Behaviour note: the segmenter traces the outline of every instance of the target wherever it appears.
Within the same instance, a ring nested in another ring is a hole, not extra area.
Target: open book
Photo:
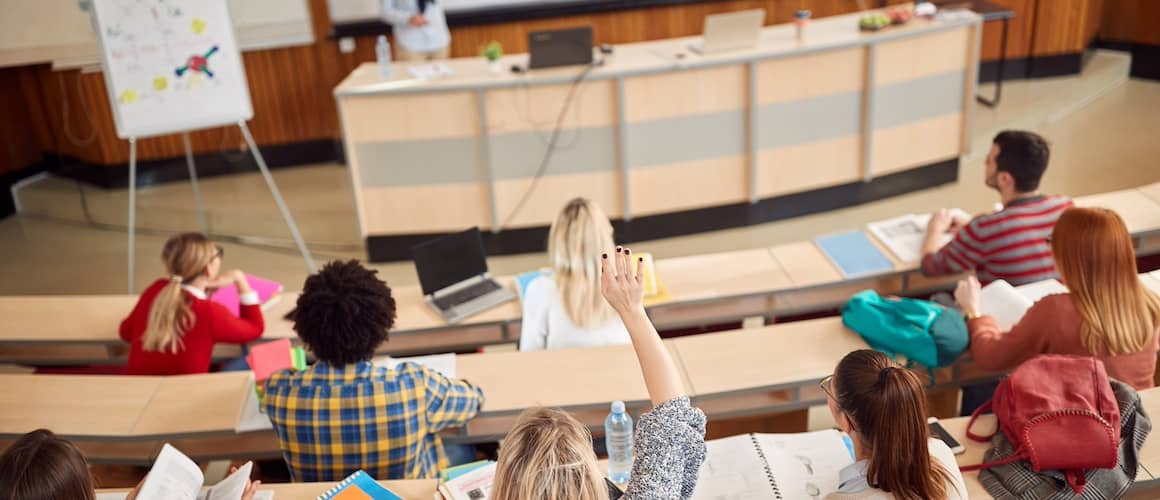
[[[837,490],[840,470],[853,463],[852,455],[839,432],[834,429],[816,432],[792,434],[746,434],[707,442],[707,457],[700,470],[697,486],[692,498],[720,500],[778,499],[820,499]]]
[[[873,235],[903,263],[918,263],[922,257],[922,246],[925,239],[926,229],[931,217],[929,214],[910,214],[868,224],[867,228]],[[947,244],[952,238],[952,234],[945,234],[940,239],[940,246]],[[967,213],[957,208],[951,210],[952,214],[957,216],[968,217]]]
[[[1016,287],[1003,280],[999,280],[991,283],[982,289],[980,297],[980,313],[992,316],[996,321],[997,325],[1001,331],[1009,331],[1037,301],[1048,295],[1069,292],[1065,285],[1054,279],[1050,279]]]
[[[149,472],[137,497],[138,500],[239,500],[249,483],[252,466],[250,461],[213,487],[203,489],[204,477],[202,470],[188,457],[169,444],[165,444]],[[126,499],[127,493],[103,493],[97,496],[98,500]],[[273,491],[260,491],[255,494],[255,500],[269,500],[273,498]]]

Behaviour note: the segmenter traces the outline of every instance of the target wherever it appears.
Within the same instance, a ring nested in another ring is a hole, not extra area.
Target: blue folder
[[[859,230],[824,236],[816,239],[815,243],[838,269],[846,279],[893,271],[894,265],[870,240],[864,232]]]

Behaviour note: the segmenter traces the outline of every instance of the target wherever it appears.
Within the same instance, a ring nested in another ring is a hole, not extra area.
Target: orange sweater
[[[967,322],[970,333],[970,352],[975,363],[985,370],[1010,370],[1027,360],[1040,354],[1091,355],[1082,345],[1080,334],[1082,319],[1068,293],[1046,296],[1033,305],[1019,322],[1008,332],[1000,331],[994,319],[987,315]],[[1157,363],[1157,353],[1160,348],[1160,327],[1153,334],[1152,342],[1139,352],[1119,355],[1095,355],[1104,362],[1109,376],[1131,385],[1138,390],[1154,387],[1153,379]]]

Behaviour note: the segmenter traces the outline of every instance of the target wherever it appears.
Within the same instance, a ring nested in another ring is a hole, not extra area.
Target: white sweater
[[[579,328],[569,319],[559,298],[554,280],[549,274],[533,279],[528,285],[523,297],[523,313],[520,342],[520,351],[546,350],[631,343],[631,338],[619,318],[613,316],[603,324],[586,328]]]

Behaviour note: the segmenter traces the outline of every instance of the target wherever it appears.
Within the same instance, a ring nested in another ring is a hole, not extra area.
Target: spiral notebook
[[[787,434],[746,434],[706,442],[707,457],[700,471],[695,497],[736,500],[759,499],[808,500],[822,498],[837,490],[840,470],[853,463],[853,458],[840,433],[833,429],[809,433]]]
[[[318,500],[403,500],[401,497],[378,483],[364,471],[360,470],[349,476],[319,497]]]

